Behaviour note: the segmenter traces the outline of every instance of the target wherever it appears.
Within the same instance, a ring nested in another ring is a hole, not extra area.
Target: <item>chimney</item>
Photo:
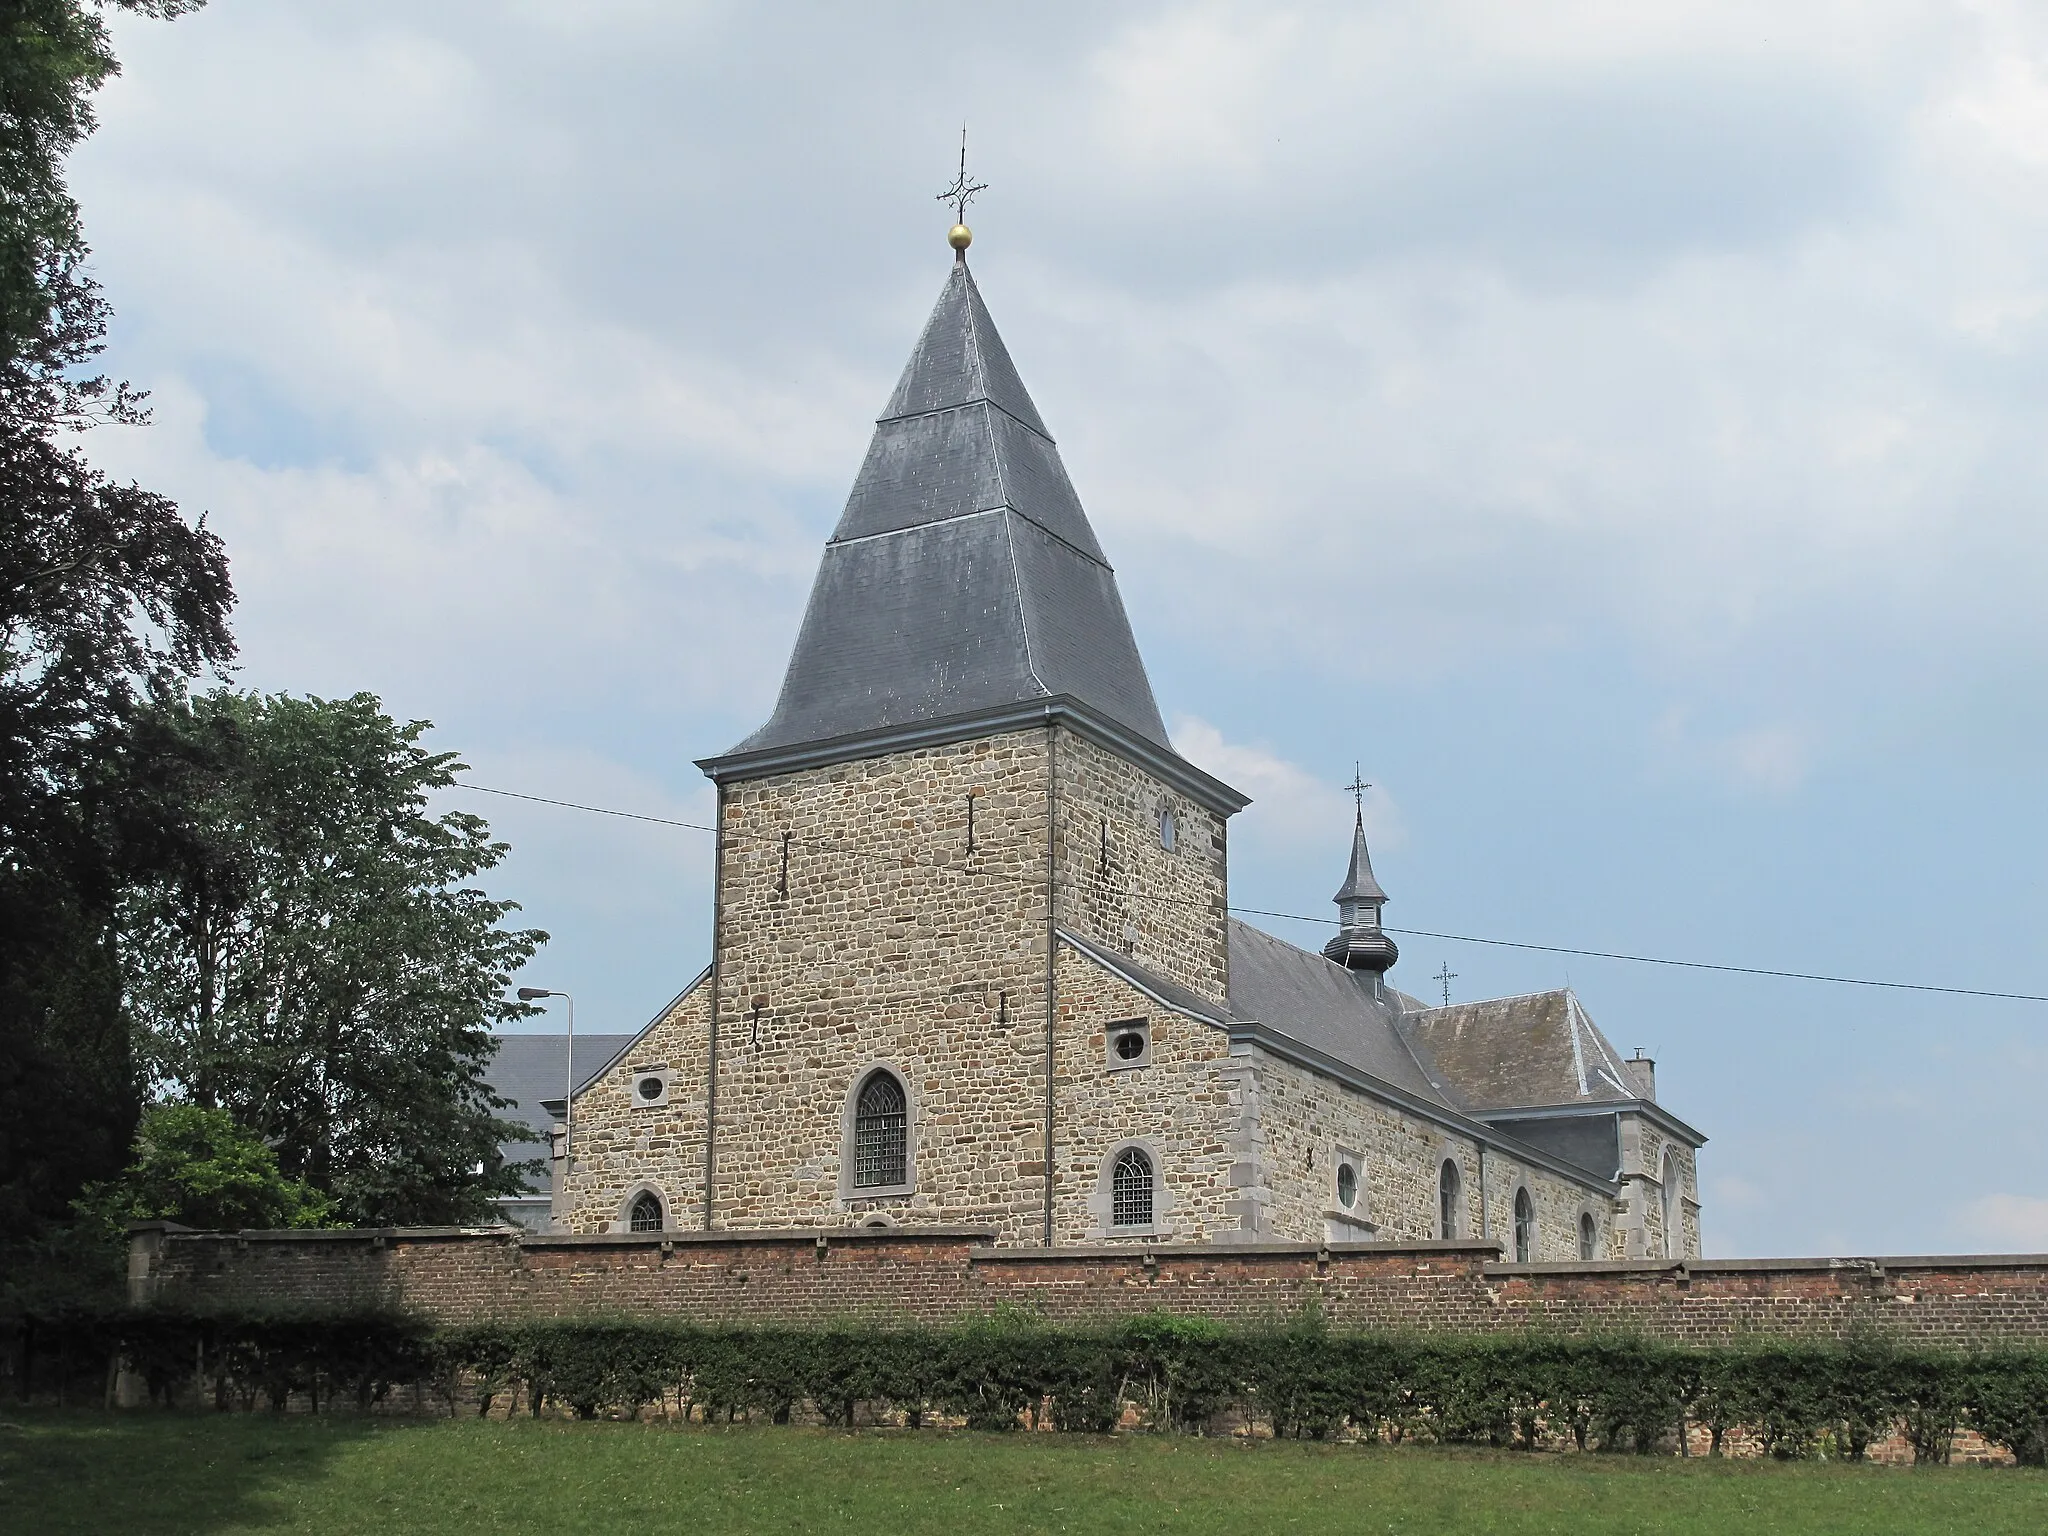
[[[1634,1056],[1624,1063],[1640,1097],[1651,1102],[1656,1102],[1655,1075],[1655,1061],[1645,1055],[1639,1046]]]

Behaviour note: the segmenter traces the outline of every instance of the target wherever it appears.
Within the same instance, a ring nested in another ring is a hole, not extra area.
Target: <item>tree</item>
[[[117,1232],[130,1221],[166,1220],[201,1229],[227,1230],[319,1227],[331,1217],[333,1203],[307,1183],[287,1178],[279,1169],[275,1152],[223,1110],[180,1104],[155,1106],[141,1116],[133,1160],[118,1179],[90,1187],[79,1202],[82,1212]]]
[[[119,892],[162,843],[122,773],[140,762],[130,736],[151,703],[234,656],[228,621],[233,595],[221,542],[164,498],[98,474],[64,433],[105,422],[141,422],[140,396],[89,371],[102,348],[108,308],[83,268],[87,252],[64,178],[64,156],[93,126],[90,95],[116,68],[98,11],[71,0],[0,0],[0,1230],[20,1231],[65,1214],[82,1181],[111,1175],[124,1164],[140,1099],[122,1012],[111,919]],[[193,8],[187,0],[123,0],[123,8],[161,16]]]
[[[430,816],[426,800],[464,765],[419,745],[428,723],[397,724],[370,694],[337,701],[217,690],[163,716],[163,730],[183,740],[183,752],[152,751],[153,760],[182,762],[186,780],[170,791],[188,817],[170,872],[135,889],[123,902],[120,946],[125,995],[156,1091],[231,1113],[276,1149],[281,1169],[332,1197],[342,1220],[356,1224],[448,1223],[482,1217],[492,1196],[519,1192],[531,1163],[497,1166],[497,1145],[526,1136],[482,1080],[495,1041],[489,1026],[530,1011],[505,997],[512,976],[547,936],[501,926],[517,904],[492,899],[469,883],[505,856],[481,818],[459,811]]]

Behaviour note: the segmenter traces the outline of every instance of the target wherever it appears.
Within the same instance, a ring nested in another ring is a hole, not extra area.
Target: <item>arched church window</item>
[[[1460,1235],[1459,1208],[1461,1204],[1462,1179],[1457,1161],[1446,1158],[1441,1166],[1439,1184],[1439,1236],[1445,1240],[1454,1240]]]
[[[1140,1148],[1126,1147],[1117,1154],[1112,1171],[1112,1225],[1116,1227],[1151,1227],[1155,1222],[1154,1168],[1150,1157]]]
[[[631,1232],[658,1232],[664,1228],[664,1215],[660,1198],[651,1191],[643,1191],[633,1200],[629,1209],[628,1226]]]
[[[854,1187],[859,1188],[885,1188],[907,1184],[907,1102],[902,1084],[888,1071],[876,1071],[862,1087],[856,1104],[854,1147]]]
[[[1514,1262],[1519,1263],[1531,1263],[1535,1242],[1535,1215],[1532,1199],[1527,1187],[1516,1190],[1513,1208],[1513,1230]]]
[[[1597,1227],[1592,1213],[1581,1213],[1579,1220],[1579,1256],[1582,1261],[1591,1261],[1596,1257]]]
[[[1661,1163],[1661,1189],[1663,1244],[1665,1257],[1675,1259],[1685,1257],[1680,1190],[1681,1173],[1676,1159],[1668,1149]]]
[[[1175,851],[1177,844],[1177,826],[1173,812],[1169,807],[1161,805],[1158,815],[1158,824],[1160,844],[1163,850],[1169,852]]]

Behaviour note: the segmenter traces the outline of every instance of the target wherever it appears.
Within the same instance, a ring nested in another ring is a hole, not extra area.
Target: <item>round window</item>
[[[1347,1209],[1352,1208],[1355,1204],[1357,1196],[1357,1171],[1353,1165],[1347,1162],[1339,1165],[1337,1172],[1336,1184],[1337,1196],[1340,1204]]]
[[[648,1076],[640,1079],[637,1085],[638,1096],[646,1100],[657,1100],[664,1094],[665,1085],[659,1077]]]
[[[1135,1030],[1120,1033],[1115,1042],[1115,1048],[1119,1058],[1126,1061],[1135,1061],[1144,1055],[1146,1044],[1143,1034]]]

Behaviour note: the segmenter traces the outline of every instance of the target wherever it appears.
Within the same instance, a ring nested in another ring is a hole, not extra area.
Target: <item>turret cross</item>
[[[1450,972],[1447,960],[1442,962],[1439,972],[1432,977],[1440,982],[1442,990],[1443,1006],[1450,1007],[1450,982],[1458,977],[1458,973]]]
[[[1362,821],[1362,795],[1368,789],[1373,787],[1371,783],[1362,779],[1362,765],[1355,763],[1354,781],[1343,787],[1354,794],[1355,811]]]

